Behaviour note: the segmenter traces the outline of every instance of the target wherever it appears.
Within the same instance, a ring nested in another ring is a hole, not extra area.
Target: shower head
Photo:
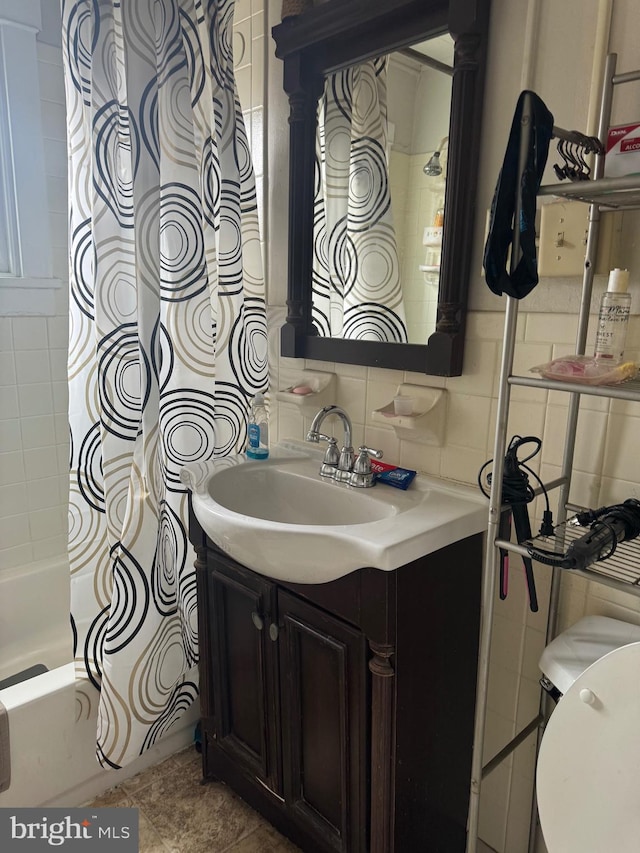
[[[442,167],[440,163],[440,151],[435,151],[423,169],[424,174],[430,177],[435,177],[442,174]]]
[[[441,141],[437,149],[423,168],[423,171],[426,176],[433,177],[437,177],[441,175],[443,170],[440,161],[440,155],[443,148],[448,141],[448,137],[444,137]]]

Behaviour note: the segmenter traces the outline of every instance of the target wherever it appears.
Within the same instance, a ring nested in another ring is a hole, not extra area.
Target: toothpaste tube
[[[416,476],[416,471],[399,467],[371,459],[371,469],[376,475],[376,480],[394,487],[406,490]]]

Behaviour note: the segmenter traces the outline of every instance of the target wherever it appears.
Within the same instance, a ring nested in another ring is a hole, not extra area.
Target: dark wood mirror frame
[[[462,374],[466,308],[472,244],[484,81],[485,59],[490,0],[329,0],[296,16],[286,18],[272,30],[276,46],[276,55],[284,61],[284,87],[290,106],[289,224],[287,320],[281,331],[281,354],[286,357],[303,358],[414,371],[434,375],[453,376]],[[436,330],[425,345],[337,339],[318,336],[311,319],[312,293],[311,287],[315,142],[317,103],[323,91],[325,75],[336,70],[447,32],[451,35],[455,45],[450,122],[443,242]]]

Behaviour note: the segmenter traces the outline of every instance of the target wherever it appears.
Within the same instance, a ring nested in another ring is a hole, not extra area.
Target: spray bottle
[[[631,302],[631,296],[627,291],[629,276],[629,271],[616,268],[610,272],[607,290],[602,296],[598,319],[595,350],[594,354],[596,359],[615,364],[620,363],[623,359]]]

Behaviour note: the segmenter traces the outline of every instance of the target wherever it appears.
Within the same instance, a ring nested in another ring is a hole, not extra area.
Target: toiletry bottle
[[[631,296],[627,291],[629,276],[629,271],[616,268],[610,272],[607,290],[603,295],[601,300],[596,335],[595,358],[615,364],[622,362],[630,311]]]
[[[246,454],[248,458],[263,460],[268,458],[269,452],[268,425],[268,418],[263,393],[257,393],[251,401],[251,408],[248,426],[248,445],[246,450]]]

